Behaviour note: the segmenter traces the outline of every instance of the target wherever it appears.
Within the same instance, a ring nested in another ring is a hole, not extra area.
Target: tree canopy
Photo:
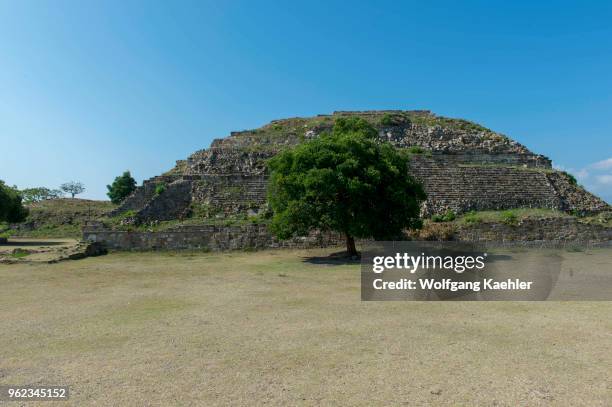
[[[24,221],[28,213],[27,209],[22,205],[22,198],[17,189],[8,186],[0,179],[0,221],[1,221],[14,223]]]
[[[44,187],[35,187],[21,190],[20,193],[23,199],[24,203],[32,203],[39,202],[44,200],[61,198],[63,195],[63,191],[56,189],[51,189]]]
[[[71,181],[66,183],[65,183],[60,186],[60,189],[66,193],[70,194],[73,199],[75,195],[83,193],[85,191],[85,187],[82,182]]]
[[[118,204],[124,200],[128,196],[136,189],[136,181],[131,175],[130,171],[126,171],[120,176],[116,177],[114,181],[111,185],[107,185],[108,190],[107,195],[113,203]]]
[[[409,154],[377,139],[377,132],[368,122],[359,118],[337,119],[331,134],[324,134],[317,138],[280,153],[269,161],[270,180],[268,201],[273,212],[271,230],[282,240],[298,235],[304,235],[314,229],[336,231],[345,234],[349,255],[357,255],[354,238],[394,239],[401,235],[404,229],[421,227],[421,221],[419,217],[420,203],[426,196],[422,186],[408,174]]]

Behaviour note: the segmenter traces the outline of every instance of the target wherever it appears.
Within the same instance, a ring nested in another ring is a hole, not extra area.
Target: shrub
[[[464,222],[467,224],[476,224],[481,222],[482,220],[475,211],[469,211],[463,218]]]
[[[120,176],[116,177],[111,185],[107,185],[108,192],[107,195],[110,199],[112,203],[116,204],[120,203],[136,189],[136,181],[131,175],[130,171],[126,171]]]
[[[15,187],[11,187],[7,185],[0,179],[0,221],[3,221],[11,223],[15,223],[24,221],[29,211],[22,205],[22,197],[19,192]]]
[[[456,215],[455,215],[454,211],[453,211],[449,209],[444,215],[443,217],[443,221],[448,222],[450,222],[456,219]]]
[[[456,215],[453,211],[449,209],[443,215],[437,214],[433,215],[431,218],[432,221],[437,223],[444,222],[450,222],[456,219]]]
[[[394,124],[394,122],[395,122],[393,118],[389,113],[385,113],[380,120],[380,124],[385,126],[389,126]]]
[[[128,210],[118,215],[117,218],[123,219],[130,218],[136,216],[137,212],[134,210]]]
[[[432,222],[438,223],[443,221],[443,216],[438,214],[436,214],[431,217]]]
[[[515,212],[510,210],[508,210],[501,213],[501,220],[504,224],[511,225],[516,225],[518,222],[518,218]]]
[[[162,182],[156,185],[154,193],[156,197],[157,196],[163,193],[166,189],[166,184]]]
[[[423,148],[419,146],[411,146],[408,150],[409,153],[412,154],[422,154],[426,153],[426,150]]]

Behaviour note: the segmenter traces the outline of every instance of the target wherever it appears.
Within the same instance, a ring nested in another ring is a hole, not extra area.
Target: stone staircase
[[[208,205],[215,213],[222,213],[226,215],[244,213],[250,210],[252,214],[256,213],[266,203],[267,183],[267,176],[261,175],[230,174],[232,175],[203,175],[199,181],[195,182],[193,190],[193,202]]]
[[[411,161],[411,174],[423,183],[428,197],[423,209],[423,215],[428,216],[450,210],[459,213],[475,210],[499,210],[523,207],[534,208],[545,208],[578,212],[584,214],[595,213],[610,208],[605,202],[581,188],[570,183],[567,176],[557,171],[526,166],[484,165],[477,163],[459,163],[454,160],[445,160],[443,156],[434,158],[419,157]]]
[[[524,207],[559,209],[562,205],[560,198],[556,195],[555,190],[548,180],[545,172],[526,168],[503,166],[477,166],[445,164],[444,162],[431,160],[421,160],[411,163],[411,174],[423,183],[428,196],[427,202],[424,206],[424,215],[430,215],[451,210],[457,213],[461,213],[473,210],[495,210]]]

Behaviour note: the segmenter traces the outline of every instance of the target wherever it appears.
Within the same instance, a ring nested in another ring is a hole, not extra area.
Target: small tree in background
[[[82,193],[85,191],[85,187],[83,183],[74,181],[70,181],[70,182],[65,183],[60,186],[60,189],[66,193],[71,195],[71,198],[74,198],[76,194],[77,195]]]
[[[62,197],[64,193],[58,189],[51,189],[44,187],[37,187],[33,188],[29,188],[21,190],[20,193],[23,199],[24,203],[28,204],[52,199],[57,199]]]
[[[0,221],[5,222],[15,223],[23,221],[27,217],[28,211],[22,204],[22,198],[17,189],[6,185],[1,179],[0,181]]]
[[[420,203],[426,196],[421,185],[408,174],[409,154],[375,138],[378,132],[367,122],[361,118],[337,119],[332,134],[326,134],[279,154],[269,161],[270,183],[268,200],[273,211],[271,229],[279,238],[284,239],[297,235],[304,235],[314,229],[338,231],[345,235],[348,255],[356,256],[355,238],[393,239],[399,237],[405,228],[418,228],[422,225],[419,217]]]
[[[108,192],[107,195],[114,204],[118,204],[124,200],[128,196],[136,189],[136,181],[131,175],[130,171],[126,171],[120,176],[116,177],[114,181],[111,185],[107,185]]]

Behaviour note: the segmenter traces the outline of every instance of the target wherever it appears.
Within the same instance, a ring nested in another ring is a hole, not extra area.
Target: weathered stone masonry
[[[609,209],[606,203],[576,185],[571,185],[565,175],[552,169],[550,160],[542,155],[532,153],[524,146],[504,136],[468,122],[452,119],[440,118],[426,111],[387,111],[383,112],[337,112],[330,116],[321,115],[314,118],[278,120],[260,129],[232,133],[229,138],[215,140],[209,149],[197,151],[186,160],[178,161],[176,167],[164,175],[147,180],[123,204],[115,213],[133,209],[141,221],[181,219],[190,215],[189,208],[194,205],[206,206],[211,217],[225,217],[243,214],[252,215],[265,210],[267,176],[265,161],[281,150],[330,130],[338,117],[361,116],[379,128],[379,138],[402,148],[419,148],[422,152],[413,154],[410,173],[423,182],[429,198],[423,207],[423,215],[428,216],[450,210],[460,213],[471,210],[504,209],[519,207],[543,207],[587,214]],[[160,195],[155,195],[155,187],[161,183],[168,185],[166,191]],[[384,122],[385,115],[392,117],[393,123]]]
[[[247,225],[245,226],[181,226],[167,231],[115,231],[93,226],[85,228],[83,237],[85,241],[101,243],[110,250],[174,250],[185,249],[219,251],[241,249],[292,248],[308,248],[338,246],[345,244],[341,235],[330,233],[313,233],[309,236],[280,242],[272,236],[265,225]],[[612,228],[583,224],[573,218],[548,218],[544,219],[524,219],[516,225],[508,225],[500,223],[483,223],[459,227],[453,240],[506,245],[565,246],[582,245],[591,246],[612,245]]]
[[[336,112],[332,115],[277,120],[259,129],[231,133],[230,137],[214,140],[210,148],[196,152],[184,160],[177,161],[176,166],[165,174],[145,181],[113,214],[133,211],[136,223],[183,219],[196,216],[206,223],[207,219],[242,218],[259,214],[266,210],[266,161],[283,149],[318,136],[323,132],[331,130],[336,119],[340,117],[358,116],[370,121],[378,130],[380,139],[412,152],[410,174],[422,182],[429,197],[422,207],[422,213],[425,217],[451,210],[457,214],[473,210],[499,210],[521,207],[550,208],[578,214],[591,214],[610,210],[610,205],[571,182],[567,175],[553,169],[548,158],[530,151],[524,146],[500,134],[466,121],[439,117],[427,111],[367,111],[363,112]],[[158,239],[158,243],[132,244],[138,246],[166,244],[176,246],[172,241],[182,240],[190,247],[193,237],[177,234],[164,237],[141,237],[146,241]],[[110,239],[132,245],[123,234],[113,235],[105,235]],[[159,184],[166,185],[163,193],[155,193]],[[260,247],[267,238],[259,237],[255,239]],[[221,233],[210,229],[202,229],[201,233]],[[229,246],[233,245],[238,238],[231,236]],[[242,231],[253,237],[253,230]],[[210,243],[214,247],[225,244]]]
[[[516,225],[509,225],[502,223],[483,223],[461,227],[457,232],[455,238],[461,241],[481,242],[515,243],[528,245],[532,244],[553,245],[610,245],[612,241],[612,228],[606,227],[600,225],[586,224],[580,222],[574,218],[546,218],[544,219],[524,219]]]
[[[219,251],[242,249],[289,248],[304,248],[325,247],[337,245],[342,241],[338,235],[327,233],[313,233],[306,237],[297,238],[285,241],[279,241],[272,237],[265,225],[223,226],[201,225],[203,226],[183,226],[163,231],[119,231],[90,226],[85,228],[83,232],[84,240],[103,244],[107,248],[113,250],[176,250],[185,249]]]

